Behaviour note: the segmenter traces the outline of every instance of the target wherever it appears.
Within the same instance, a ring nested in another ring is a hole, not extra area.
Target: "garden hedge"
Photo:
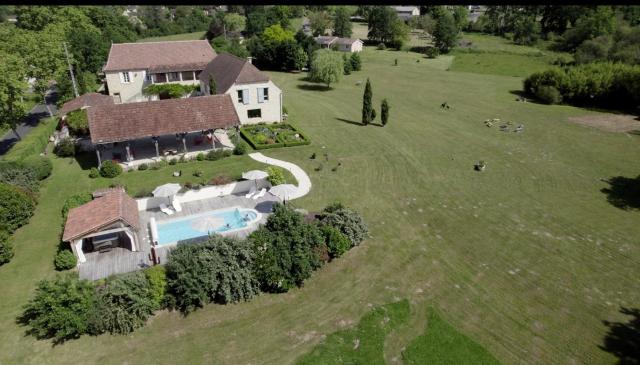
[[[5,159],[9,160],[18,161],[33,155],[38,155],[44,151],[49,141],[49,138],[56,129],[57,123],[54,118],[47,118],[41,120],[39,124],[32,130],[19,142],[11,148],[5,156]]]
[[[241,136],[256,150],[260,150],[283,147],[289,147],[303,145],[307,145],[311,143],[309,139],[302,133],[297,129],[291,125],[286,123],[280,123],[276,124],[269,125],[263,124],[257,124],[268,129],[272,130],[275,128],[286,128],[290,129],[293,133],[297,133],[302,137],[303,141],[292,141],[288,142],[283,139],[284,137],[280,134],[276,136],[276,143],[270,144],[262,144],[255,140],[248,131],[251,128],[255,128],[257,125],[246,126],[241,128],[240,131]]]

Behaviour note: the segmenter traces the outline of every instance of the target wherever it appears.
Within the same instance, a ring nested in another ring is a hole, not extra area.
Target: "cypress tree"
[[[367,78],[363,99],[362,122],[364,125],[368,125],[372,120],[372,90],[369,78]]]
[[[381,106],[381,122],[384,127],[387,124],[389,115],[389,110],[390,108],[386,99],[387,98],[383,99]]]
[[[209,77],[209,83],[210,95],[214,95],[217,94],[217,89],[215,80],[212,74]]]

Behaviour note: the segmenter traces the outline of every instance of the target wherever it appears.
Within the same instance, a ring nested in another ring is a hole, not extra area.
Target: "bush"
[[[93,328],[96,333],[109,332],[113,334],[127,334],[144,325],[148,318],[159,306],[155,300],[155,294],[144,272],[138,272],[122,275],[107,281],[106,285],[98,289],[96,296],[96,307],[91,322]]]
[[[437,58],[439,55],[439,49],[435,47],[427,47],[425,53],[427,57],[433,59],[433,58]]]
[[[9,262],[13,258],[14,254],[14,248],[11,239],[10,235],[5,231],[0,231],[0,266]]]
[[[350,59],[351,67],[353,71],[360,71],[362,66],[360,55],[358,52],[354,52],[353,54],[352,52]]]
[[[98,168],[94,167],[93,166],[90,170],[89,177],[93,179],[98,177],[100,174]]]
[[[198,153],[196,157],[197,161],[204,161],[205,157],[204,153]]]
[[[347,237],[337,229],[333,227],[329,226],[324,226],[320,229],[323,234],[328,251],[329,256],[332,258],[336,258],[341,256],[345,252],[349,250],[352,246],[352,244],[348,237]]]
[[[239,141],[235,146],[233,152],[236,155],[243,155],[247,153],[248,147],[247,143],[243,141]]]
[[[213,161],[221,159],[227,157],[231,156],[232,152],[228,150],[224,150],[220,149],[221,150],[211,150],[207,152],[206,159],[210,161]]]
[[[382,42],[378,44],[377,49],[380,50],[385,50],[387,48],[384,42]]]
[[[81,335],[90,331],[89,318],[95,307],[95,297],[93,284],[86,280],[78,280],[73,274],[59,274],[53,279],[40,281],[36,289],[35,295],[26,305],[20,320],[32,328],[27,332],[39,338],[53,338],[59,343],[72,338],[77,338]]]
[[[329,226],[337,229],[347,237],[350,239],[352,247],[360,244],[363,239],[368,235],[368,228],[360,215],[356,212],[345,207],[342,204],[338,203],[326,207],[319,216],[321,226]]]
[[[271,215],[267,218],[267,222],[248,237],[252,242],[256,256],[255,273],[262,290],[269,292],[285,292],[294,286],[302,286],[304,281],[311,276],[312,272],[322,265],[322,246],[324,246],[324,238],[317,227],[313,224],[305,223],[302,215],[289,207],[279,204],[275,204]]]
[[[75,148],[76,150],[75,142],[70,138],[67,138],[63,139],[55,146],[54,151],[55,154],[60,157],[70,157],[75,155]]]
[[[20,187],[29,191],[34,192],[38,191],[39,185],[37,172],[35,170],[20,163],[9,161],[2,161],[0,164],[0,183],[4,183]]]
[[[88,120],[86,110],[79,110],[73,111],[67,114],[65,121],[69,129],[70,134],[78,136],[84,135],[88,135],[89,131]]]
[[[158,307],[162,307],[165,300],[167,286],[166,275],[166,271],[164,266],[160,265],[156,265],[144,270],[144,272],[149,283],[151,297]]]
[[[232,178],[226,175],[217,175],[210,180],[210,185],[223,185],[231,183],[233,181],[235,181]]]
[[[193,172],[193,176],[196,177],[202,177],[203,175],[203,171],[201,170],[196,170]]]
[[[71,250],[67,249],[62,249],[57,252],[54,259],[54,265],[55,269],[60,271],[64,270],[68,270],[74,268],[77,264],[77,260],[75,256]]]
[[[45,119],[41,119],[37,126],[33,129],[18,143],[9,150],[5,156],[6,160],[20,161],[31,156],[36,156],[45,151],[46,147],[49,142],[49,138],[54,131],[57,125],[57,121],[53,118],[47,118]]]
[[[23,160],[23,165],[33,170],[35,173],[38,180],[42,180],[46,178],[51,174],[53,167],[52,161],[48,157],[36,155],[37,156],[31,156]]]
[[[285,184],[286,180],[284,176],[284,171],[279,167],[274,166],[270,166],[265,170],[268,174],[267,180],[274,186],[276,185]]]
[[[177,164],[178,160],[174,158],[174,159],[169,160],[168,164],[172,166]]]
[[[26,191],[21,188],[3,183],[0,183],[0,230],[5,230],[11,233],[28,222],[34,211],[36,203],[32,196]]]
[[[253,272],[254,259],[255,255],[248,241],[216,235],[210,237],[207,242],[203,243],[178,244],[176,248],[170,251],[167,261],[166,268],[167,285],[170,293],[173,297],[178,308],[188,313],[209,302],[214,302],[224,304],[247,300],[258,294],[258,285]]]
[[[141,171],[147,170],[149,167],[150,166],[146,163],[143,163],[138,166],[138,170]]]
[[[547,104],[558,104],[562,101],[562,97],[559,91],[555,87],[543,85],[539,87],[536,91],[535,96],[542,101]]]
[[[63,205],[61,213],[64,221],[66,221],[66,218],[70,209],[80,206],[91,201],[93,198],[91,193],[78,193],[80,194],[75,194],[67,198]]]
[[[103,162],[101,167],[100,168],[100,174],[102,177],[109,178],[113,178],[121,174],[122,172],[122,168],[119,164],[109,160]]]
[[[149,197],[153,196],[152,191],[150,188],[141,188],[134,194],[134,198],[140,198]]]

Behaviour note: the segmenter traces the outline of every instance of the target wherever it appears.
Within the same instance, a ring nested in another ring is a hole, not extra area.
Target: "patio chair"
[[[263,197],[266,193],[267,188],[262,188],[257,194],[252,197],[252,199],[256,200],[257,199]]]
[[[174,214],[174,211],[167,207],[167,205],[163,203],[162,202],[159,206],[160,210],[164,213],[168,215],[170,215]]]
[[[245,198],[250,198],[257,192],[257,188],[254,186],[252,186],[250,190],[245,196]]]
[[[182,210],[182,208],[179,201],[175,199],[172,201],[172,205],[176,212],[181,212]]]

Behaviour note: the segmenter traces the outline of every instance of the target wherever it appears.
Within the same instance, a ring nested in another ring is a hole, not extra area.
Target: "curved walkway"
[[[292,173],[298,182],[297,191],[291,199],[299,198],[308,194],[310,190],[312,185],[309,177],[305,171],[298,166],[292,163],[281,160],[270,158],[265,156],[261,153],[250,153],[249,156],[253,159],[260,162],[281,167],[287,170]]]

